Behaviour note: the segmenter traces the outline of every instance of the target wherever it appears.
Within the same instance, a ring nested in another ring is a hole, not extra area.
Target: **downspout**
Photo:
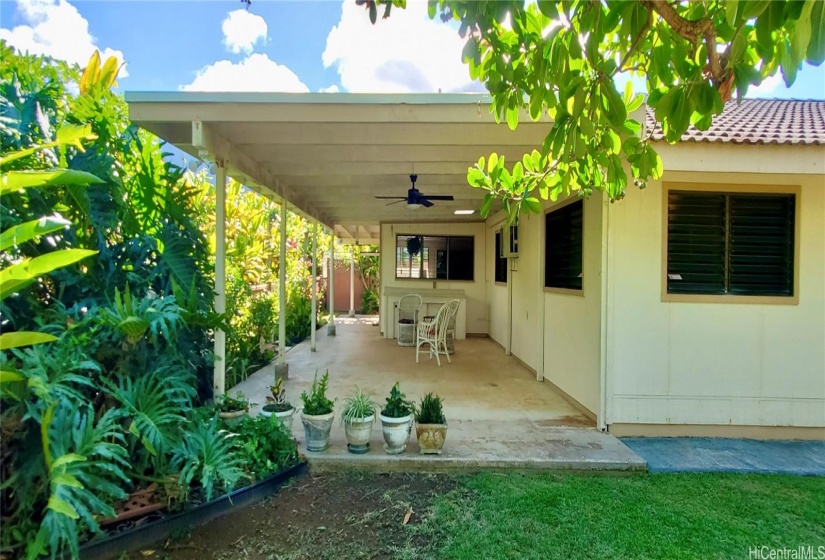
[[[279,255],[279,332],[278,355],[278,362],[275,368],[275,379],[284,378],[288,378],[288,365],[285,360],[286,346],[286,321],[287,311],[286,282],[286,247],[287,225],[287,216],[288,212],[286,199],[282,197],[281,202],[280,231],[279,236],[280,240]]]
[[[610,239],[609,230],[609,212],[610,204],[607,196],[602,195],[601,235],[601,266],[600,345],[600,396],[599,413],[597,417],[597,427],[603,431],[607,431],[607,387],[608,365],[607,353],[608,341],[608,283]]]

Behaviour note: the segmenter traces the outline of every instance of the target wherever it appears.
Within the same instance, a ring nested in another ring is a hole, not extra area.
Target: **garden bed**
[[[249,486],[241,488],[215,499],[185,510],[166,514],[154,513],[127,525],[119,524],[120,531],[108,536],[90,541],[81,547],[81,559],[86,560],[103,560],[111,558],[119,558],[123,553],[141,549],[174,535],[187,532],[216,518],[262,500],[272,495],[288,480],[306,471],[306,462],[301,462],[273,474]]]

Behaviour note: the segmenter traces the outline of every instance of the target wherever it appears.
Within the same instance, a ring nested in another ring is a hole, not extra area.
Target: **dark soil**
[[[154,547],[133,553],[130,559],[207,560],[325,560],[423,558],[431,557],[435,544],[431,528],[425,528],[435,498],[457,488],[460,484],[453,478],[445,476],[399,474],[395,475],[337,474],[314,476],[307,473],[292,480],[274,496],[193,530],[190,534],[159,543]]]

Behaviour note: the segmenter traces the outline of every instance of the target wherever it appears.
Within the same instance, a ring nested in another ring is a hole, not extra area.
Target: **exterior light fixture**
[[[454,215],[470,215],[474,214],[474,210],[466,209],[459,209],[454,211]]]

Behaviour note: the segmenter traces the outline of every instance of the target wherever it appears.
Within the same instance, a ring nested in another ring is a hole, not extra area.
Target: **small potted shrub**
[[[215,400],[216,409],[218,410],[220,419],[230,428],[234,428],[238,426],[242,420],[247,414],[249,407],[249,402],[240,391],[234,398],[227,394],[219,395]]]
[[[391,390],[380,416],[385,443],[384,448],[388,454],[400,454],[405,450],[410,434],[412,426],[414,409],[414,403],[406,399],[406,397],[400,390],[399,384],[397,382]]]
[[[315,452],[323,451],[329,447],[330,432],[334,416],[333,402],[326,397],[329,379],[328,370],[319,381],[316,374],[309,393],[305,391],[300,395],[303,405],[301,417],[305,432],[307,450]]]
[[[441,454],[446,437],[447,425],[442,406],[443,399],[432,393],[428,393],[422,399],[419,409],[415,412],[416,426],[416,432],[421,454]]]
[[[375,405],[371,399],[372,394],[363,392],[357,386],[354,394],[345,400],[341,418],[341,422],[344,426],[350,453],[361,454],[368,452],[372,426],[375,419]]]
[[[261,415],[267,417],[274,415],[289,431],[291,431],[295,410],[292,404],[287,400],[285,389],[283,386],[283,378],[278,378],[274,386],[270,386],[270,390],[272,395],[267,397],[267,403],[262,408]]]

